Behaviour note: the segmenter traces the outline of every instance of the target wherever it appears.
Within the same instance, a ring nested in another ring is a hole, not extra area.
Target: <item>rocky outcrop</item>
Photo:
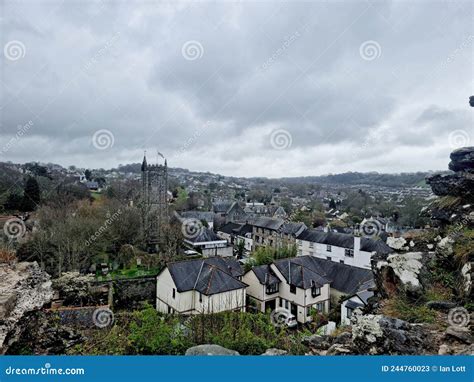
[[[288,352],[284,350],[275,348],[269,348],[271,349],[267,349],[266,352],[261,355],[263,356],[279,356],[286,355]]]
[[[474,188],[474,174],[470,173],[456,173],[454,174],[439,174],[433,175],[427,178],[427,182],[431,187],[434,194],[438,196],[445,196],[449,195],[462,197],[469,194]]]
[[[474,147],[464,147],[453,151],[450,155],[451,162],[449,164],[449,169],[455,172],[463,171],[474,172]]]
[[[40,269],[37,263],[20,262],[12,265],[0,264],[0,294],[2,301],[0,301],[0,355],[6,352],[8,345],[4,340],[8,337],[15,337],[15,332],[21,329],[16,325],[27,314],[41,308],[46,304],[50,302],[53,297],[53,291],[49,275]]]
[[[429,273],[428,266],[435,254],[431,252],[409,252],[407,253],[389,255],[385,257],[374,258],[373,263],[374,278],[380,295],[385,298],[400,294],[411,296],[419,296],[427,286],[427,282],[428,278],[422,276]]]
[[[58,320],[53,312],[49,312],[45,310],[36,310],[25,315],[16,323],[15,330],[10,332],[5,339],[6,349],[6,354],[24,354],[47,355],[61,355],[66,354],[72,347],[83,342],[84,338],[75,330],[63,324],[58,324]]]
[[[431,218],[443,224],[461,222],[463,225],[474,226],[474,147],[465,147],[456,150],[451,153],[449,167],[455,173],[451,174],[437,174],[427,177],[426,181],[431,187],[434,194],[441,197],[433,202],[424,212],[432,217]]]
[[[204,344],[202,345],[195,346],[186,350],[185,356],[217,356],[221,355],[230,356],[236,356],[241,355],[236,351],[225,348],[219,345],[211,344]]]
[[[355,314],[352,319],[352,337],[353,345],[358,349],[361,354],[391,354],[408,355],[431,354],[436,351],[433,339],[430,332],[421,325],[413,324],[394,318],[387,317],[382,315],[365,315]]]

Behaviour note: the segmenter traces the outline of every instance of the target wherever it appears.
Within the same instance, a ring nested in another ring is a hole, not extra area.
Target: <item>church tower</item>
[[[141,168],[141,173],[142,191],[141,195],[142,201],[142,229],[144,233],[147,246],[150,251],[157,251],[163,241],[163,229],[168,220],[168,207],[167,203],[168,177],[167,163],[166,158],[163,165],[158,164],[148,164],[145,153]]]

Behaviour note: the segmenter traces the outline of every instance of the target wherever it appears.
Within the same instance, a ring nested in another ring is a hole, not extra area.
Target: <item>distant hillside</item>
[[[367,173],[351,172],[339,174],[333,174],[311,177],[287,178],[282,178],[282,180],[287,182],[306,183],[333,184],[344,185],[348,186],[355,185],[367,185],[391,187],[395,187],[404,186],[408,187],[413,186],[426,186],[425,179],[426,176],[432,174],[432,172],[400,173],[402,174],[386,174],[374,172]]]

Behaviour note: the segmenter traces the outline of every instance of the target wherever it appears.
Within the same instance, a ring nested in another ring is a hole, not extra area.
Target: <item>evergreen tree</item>
[[[34,211],[39,204],[40,200],[40,190],[39,185],[35,178],[29,177],[25,185],[23,198],[21,208],[22,211]]]
[[[5,210],[9,211],[18,210],[21,208],[22,202],[22,196],[16,193],[10,193],[4,205]]]

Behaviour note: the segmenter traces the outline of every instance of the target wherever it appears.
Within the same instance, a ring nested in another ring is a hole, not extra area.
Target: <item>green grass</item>
[[[160,272],[160,268],[152,268],[148,269],[143,267],[134,267],[136,268],[122,269],[115,270],[111,272],[106,276],[97,275],[97,279],[100,281],[104,280],[117,279],[124,279],[155,275]]]
[[[436,312],[429,308],[424,305],[420,305],[413,303],[409,302],[405,299],[401,297],[395,297],[391,299],[386,301],[384,306],[382,309],[383,314],[387,315],[387,316],[401,319],[408,322],[415,323],[434,323],[436,320]]]

